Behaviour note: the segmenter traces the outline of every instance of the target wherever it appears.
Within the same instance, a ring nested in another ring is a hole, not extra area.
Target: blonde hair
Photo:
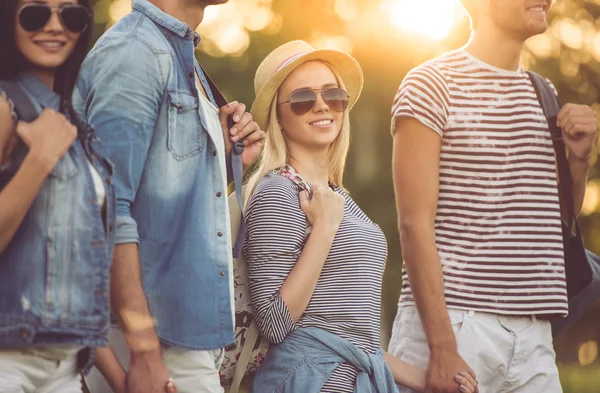
[[[274,97],[270,107],[270,114],[268,126],[266,132],[265,144],[262,152],[258,160],[258,166],[256,170],[250,177],[248,181],[244,198],[244,206],[247,206],[257,186],[263,178],[267,175],[269,171],[283,167],[287,163],[288,155],[286,142],[278,120],[277,111],[278,91]],[[329,181],[343,188],[343,177],[350,141],[349,110],[344,111],[340,133],[331,145],[329,151]],[[345,85],[337,72],[332,68],[341,89],[345,89]]]

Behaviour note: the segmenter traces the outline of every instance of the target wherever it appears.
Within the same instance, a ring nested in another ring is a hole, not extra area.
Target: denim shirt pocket
[[[200,121],[199,114],[199,102],[198,98],[188,93],[177,91],[168,91],[169,106],[168,111],[168,134],[167,138],[168,148],[176,160],[180,161],[193,156],[201,152],[205,145],[207,136],[203,131]]]

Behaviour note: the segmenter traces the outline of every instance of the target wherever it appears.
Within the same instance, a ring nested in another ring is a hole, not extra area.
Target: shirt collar
[[[60,111],[60,106],[61,100],[59,95],[47,86],[36,76],[30,73],[22,73],[17,76],[16,81],[27,90],[27,92],[43,107],[57,111]]]
[[[184,23],[172,16],[166,13],[153,4],[146,0],[133,0],[132,5],[132,9],[142,13],[154,22],[160,26],[182,38],[192,40],[195,48],[201,43],[201,36],[196,32],[191,30],[188,25]]]

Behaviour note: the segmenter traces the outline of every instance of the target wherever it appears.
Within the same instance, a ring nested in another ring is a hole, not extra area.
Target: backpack
[[[562,107],[553,89],[543,77],[528,70],[529,77],[534,87],[539,102],[544,112],[552,138],[559,175],[559,198],[568,208],[568,218],[563,221],[563,233],[565,268],[567,291],[569,302],[569,313],[567,317],[552,322],[552,332],[555,337],[584,316],[587,311],[600,299],[600,257],[585,248],[581,231],[573,210],[573,195],[571,174],[567,160],[566,149],[561,135],[562,131],[557,126],[556,118]]]
[[[221,384],[230,386],[229,393],[238,393],[241,383],[248,380],[253,376],[264,360],[269,347],[268,341],[261,337],[256,322],[253,317],[251,301],[249,295],[247,266],[243,253],[238,253],[234,258],[234,273],[235,329],[236,347],[225,351],[224,359],[220,371]],[[240,232],[243,221],[243,213],[242,194],[246,191],[238,192],[241,188],[236,187],[236,191],[229,196],[230,221],[232,238],[236,237]],[[298,186],[299,190],[306,190],[310,192],[310,185],[303,180],[291,167],[287,166],[273,172],[283,175]]]

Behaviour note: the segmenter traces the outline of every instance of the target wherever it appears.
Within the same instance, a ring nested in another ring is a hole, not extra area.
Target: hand
[[[137,353],[131,352],[131,359],[127,379],[127,393],[178,393],[173,381],[169,377],[169,373],[163,363],[160,351],[154,350],[152,351]]]
[[[477,378],[474,372],[461,357],[456,350],[444,350],[432,351],[430,357],[426,374],[426,384],[425,393],[456,393],[462,383],[457,381],[456,378],[462,372],[466,371],[474,381]],[[474,392],[478,392],[476,385]],[[463,390],[463,392],[468,392]]]
[[[226,137],[226,141],[227,151],[229,151],[232,143],[242,140],[245,148],[242,154],[242,162],[245,168],[251,165],[258,157],[263,147],[265,139],[266,133],[262,131],[249,112],[246,112],[246,105],[234,101],[220,108],[220,119],[222,127]],[[231,114],[234,124],[229,130],[228,119]]]
[[[300,206],[305,213],[310,224],[315,228],[319,227],[336,233],[343,218],[345,204],[345,200],[343,196],[335,192],[328,187],[317,185],[313,185],[311,189],[312,191],[312,196],[310,200],[307,191],[300,192],[299,196],[300,200]]]
[[[30,150],[30,153],[36,154],[39,157],[48,165],[50,169],[54,167],[59,160],[63,157],[73,143],[77,135],[77,128],[70,123],[66,117],[62,114],[49,109],[44,109],[39,117],[34,121],[30,123],[19,121],[16,131]]]
[[[478,393],[478,382],[468,373],[462,370],[455,378],[456,382],[460,383],[459,391],[463,393]]]
[[[562,130],[563,140],[571,155],[573,155],[581,161],[589,161],[591,156],[597,131],[597,120],[595,112],[589,106],[572,104],[566,104],[559,113],[557,119],[557,124]]]

